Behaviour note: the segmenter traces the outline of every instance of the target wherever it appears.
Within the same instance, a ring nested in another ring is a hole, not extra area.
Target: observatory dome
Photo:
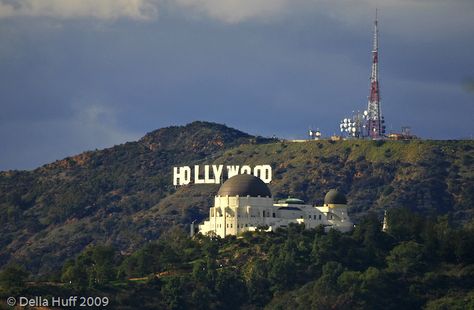
[[[344,194],[335,189],[330,189],[325,196],[324,200],[324,204],[347,204],[347,200]]]
[[[248,196],[255,197],[272,197],[271,192],[267,185],[259,178],[252,175],[244,174],[240,174],[232,177],[225,181],[218,191],[217,196],[237,196],[244,197]]]

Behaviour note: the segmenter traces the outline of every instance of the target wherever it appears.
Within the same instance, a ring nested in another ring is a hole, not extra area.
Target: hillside
[[[270,187],[275,197],[295,196],[312,203],[321,203],[327,189],[337,187],[347,193],[351,214],[356,220],[369,211],[382,213],[383,209],[403,206],[430,215],[448,214],[455,221],[462,222],[472,219],[474,202],[474,141],[376,141],[312,141],[304,143],[293,143],[255,137],[222,125],[202,122],[195,122],[185,126],[164,128],[150,133],[140,140],[93,152],[88,152],[52,163],[31,171],[10,171],[0,173],[0,267],[10,261],[19,261],[26,264],[32,273],[41,276],[54,274],[67,258],[73,257],[91,243],[111,243],[124,254],[130,253],[148,241],[157,239],[163,232],[176,225],[185,225],[204,218],[219,185],[184,186],[176,188],[172,186],[172,167],[177,165],[210,164],[271,164],[273,168],[273,180]]]
[[[158,240],[147,243],[130,255],[124,255],[112,246],[100,244],[88,246],[74,258],[66,261],[62,267],[61,277],[49,282],[27,281],[28,275],[21,266],[10,265],[0,272],[0,309],[9,309],[3,302],[10,296],[59,296],[66,299],[70,296],[100,296],[99,300],[94,299],[94,305],[105,305],[114,309],[313,309],[420,309],[433,310],[446,309],[455,310],[474,309],[474,225],[454,226],[443,216],[432,220],[404,208],[395,208],[388,211],[388,231],[382,231],[380,221],[373,213],[362,218],[353,231],[347,233],[331,230],[326,233],[322,226],[307,231],[303,225],[290,224],[286,229],[280,228],[272,232],[245,232],[240,237],[210,238],[198,235],[192,238],[176,227],[161,235]]]

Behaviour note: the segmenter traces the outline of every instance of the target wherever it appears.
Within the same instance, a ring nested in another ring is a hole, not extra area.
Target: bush
[[[6,295],[10,294],[11,295],[16,295],[25,288],[25,282],[29,274],[26,272],[24,267],[17,264],[8,265],[8,266],[0,272],[0,293]]]

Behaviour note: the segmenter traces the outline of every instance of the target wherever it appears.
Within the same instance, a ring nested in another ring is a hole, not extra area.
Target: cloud
[[[297,14],[304,12],[311,12],[315,19],[322,14],[349,24],[355,22],[364,21],[373,14],[373,10],[377,7],[383,11],[399,14],[415,10],[443,11],[454,7],[460,8],[462,12],[472,12],[472,0],[454,0],[447,3],[440,0],[359,0],[356,6],[353,0],[207,0],[0,0],[0,18],[23,16],[42,16],[65,19],[78,18],[93,18],[105,20],[124,18],[135,20],[152,20],[156,18],[159,10],[171,9],[170,12],[179,11],[196,16],[217,20],[226,23],[235,24],[249,20],[265,21],[286,15]]]
[[[270,18],[284,13],[292,2],[301,2],[298,0],[220,0],[175,0],[175,3],[183,8],[189,8],[194,10],[199,13],[203,13],[208,16],[228,23],[237,23],[248,19],[259,18]]]
[[[149,20],[157,17],[158,7],[165,6],[201,15],[229,23],[236,23],[253,18],[264,18],[279,15],[290,5],[290,0],[0,0],[0,18],[23,16],[42,16],[66,19],[77,18],[93,18],[107,20],[113,20],[119,18],[127,18],[135,20]],[[300,2],[300,0],[291,0],[295,2]]]
[[[155,1],[149,0],[9,0],[0,0],[0,18],[22,16],[43,16],[60,18],[64,19],[77,18],[92,18],[110,20],[121,18],[127,18],[137,20],[148,20],[153,18],[157,15],[158,9]]]
[[[45,119],[33,121],[6,121],[0,123],[0,141],[12,147],[0,148],[0,171],[10,169],[31,169],[50,162],[88,150],[109,147],[129,141],[134,141],[144,134],[125,129],[119,121],[116,109],[100,103],[75,103],[74,112],[70,118],[62,119]]]
[[[456,19],[456,23],[464,22],[457,19],[472,19],[472,11],[474,7],[471,0],[454,0],[450,1],[432,0],[342,0],[335,1],[331,0],[154,0],[161,5],[165,4],[188,14],[192,14],[220,21],[226,23],[235,24],[249,20],[253,20],[261,22],[288,16],[299,18],[309,13],[313,19],[318,19],[324,16],[348,25],[365,23],[373,17],[377,7],[384,17],[390,14],[400,25],[400,19],[409,17],[414,21],[408,26],[412,28],[420,21],[412,16],[425,15],[425,21],[430,24],[442,22],[443,28],[453,22],[452,18]],[[456,16],[447,16],[445,21],[437,18],[439,12],[457,12]]]
[[[76,136],[77,140],[85,145],[92,145],[97,144],[105,146],[113,145],[127,141],[135,140],[139,138],[139,134],[125,131],[119,125],[117,112],[116,108],[111,107],[100,103],[90,103],[88,104],[81,104],[75,107],[74,117],[67,123],[69,123],[68,127],[72,129]]]

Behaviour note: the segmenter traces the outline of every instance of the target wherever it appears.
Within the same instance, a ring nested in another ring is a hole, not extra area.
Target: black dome
[[[328,192],[325,196],[324,200],[324,204],[347,204],[347,200],[344,194],[335,189],[332,189],[328,191]]]
[[[237,196],[244,197],[248,196],[255,197],[272,197],[271,192],[267,185],[259,178],[252,175],[244,174],[240,174],[242,175],[237,175],[230,178],[221,186],[217,194],[219,196]]]

